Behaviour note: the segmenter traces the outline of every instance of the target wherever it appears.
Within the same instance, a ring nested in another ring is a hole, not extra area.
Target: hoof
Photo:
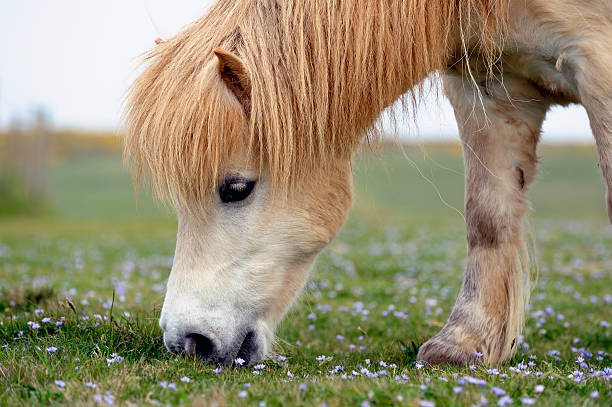
[[[434,365],[447,364],[459,366],[464,366],[468,364],[474,364],[482,361],[482,358],[476,356],[476,350],[463,347],[455,343],[452,343],[438,336],[436,336],[425,343],[420,347],[417,358],[419,360]]]

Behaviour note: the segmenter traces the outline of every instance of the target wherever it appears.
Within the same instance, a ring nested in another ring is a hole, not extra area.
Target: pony
[[[379,114],[399,100],[405,108],[417,107],[426,76],[439,76],[457,118],[465,164],[465,204],[467,239],[467,265],[458,298],[443,329],[419,348],[418,359],[432,364],[501,363],[512,355],[522,328],[529,291],[529,261],[522,226],[528,207],[526,191],[536,175],[538,141],[542,123],[550,105],[580,103],[586,108],[598,149],[599,161],[608,190],[607,207],[612,220],[612,49],[612,2],[602,0],[219,0],[206,14],[172,38],[160,41],[145,57],[145,67],[128,92],[125,108],[125,158],[132,167],[136,181],[146,179],[157,197],[177,210],[178,228],[175,254],[159,322],[167,349],[220,364],[230,364],[238,357],[253,365],[270,353],[275,327],[300,290],[319,252],[332,240],[344,222],[351,205],[351,158],[358,147],[380,138]]]

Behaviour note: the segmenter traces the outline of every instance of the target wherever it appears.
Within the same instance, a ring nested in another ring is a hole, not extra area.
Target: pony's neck
[[[290,124],[296,127],[290,133],[314,136],[310,148],[331,145],[324,139],[331,137],[333,147],[343,151],[347,148],[352,151],[356,141],[366,134],[382,111],[405,93],[421,83],[426,76],[442,67],[458,38],[458,7],[456,2],[447,0],[375,1],[337,1],[297,0],[284,2],[283,7],[269,7],[274,1],[256,1],[261,8],[245,17],[260,19],[240,28],[247,65],[253,66],[254,88],[255,122],[269,122],[275,119],[269,112],[278,110],[286,119],[299,117],[298,121],[288,120],[275,124],[270,128]]]

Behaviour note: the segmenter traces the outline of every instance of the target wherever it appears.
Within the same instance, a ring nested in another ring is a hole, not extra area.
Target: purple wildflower
[[[54,382],[56,386],[61,387],[59,388],[63,388],[67,385],[66,384],[64,381],[60,380],[55,380]]]

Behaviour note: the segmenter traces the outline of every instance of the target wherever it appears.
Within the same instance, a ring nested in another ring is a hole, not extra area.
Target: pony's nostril
[[[244,360],[246,365],[248,365],[257,349],[255,334],[253,331],[249,331],[246,335],[237,354],[237,358],[240,358]]]
[[[212,340],[206,336],[201,334],[194,333],[186,335],[185,350],[188,354],[196,356],[203,360],[210,360],[215,352],[216,348]]]

